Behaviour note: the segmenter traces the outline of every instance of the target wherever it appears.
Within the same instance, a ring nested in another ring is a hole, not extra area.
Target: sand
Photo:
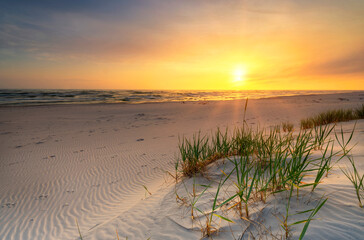
[[[176,203],[174,179],[165,172],[174,172],[174,165],[178,152],[178,136],[189,136],[198,131],[207,134],[218,127],[232,127],[241,125],[242,121],[244,101],[219,101],[213,102],[160,103],[131,105],[127,104],[69,105],[14,107],[0,107],[0,239],[78,239],[77,220],[84,239],[116,239],[116,230],[122,239],[201,239],[199,224],[192,224],[189,215],[189,207]],[[352,187],[338,167],[346,165],[344,160],[338,164],[317,190],[317,198],[297,200],[292,208],[298,208],[304,204],[311,207],[324,192],[330,197],[318,215],[319,220],[312,221],[305,239],[360,239],[364,233],[364,209],[360,209]],[[298,130],[299,119],[330,109],[356,107],[364,103],[364,92],[353,93],[284,97],[250,100],[246,118],[248,123],[253,126],[269,127],[284,121],[291,121]],[[257,217],[262,218],[267,226],[271,226],[271,232],[279,232],[279,223],[271,212],[278,212],[285,206],[278,196],[271,199],[269,204],[255,207]],[[364,121],[360,120],[357,124],[353,141],[357,143],[353,153],[360,172],[364,173]],[[240,224],[228,226],[222,221],[220,233],[213,239],[238,239],[245,228]],[[343,127],[348,131],[354,126],[354,122],[344,122]],[[218,172],[218,166],[211,166],[211,173]],[[201,206],[208,204],[209,199],[201,199]],[[292,229],[299,231],[302,225]],[[178,187],[179,191],[184,191],[184,187]]]

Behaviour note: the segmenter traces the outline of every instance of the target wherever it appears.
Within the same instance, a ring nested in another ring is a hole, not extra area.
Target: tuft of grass
[[[225,221],[233,223],[233,221],[223,216],[216,213],[216,211],[220,209],[220,208],[228,203],[233,200],[236,196],[236,194],[230,197],[226,200],[219,204],[217,202],[219,194],[220,191],[225,182],[230,178],[228,177],[223,180],[223,178],[221,177],[218,185],[216,193],[214,197],[213,206],[212,204],[212,209],[209,213],[205,213],[199,209],[200,208],[195,207],[199,212],[205,215],[206,219],[206,225],[203,230],[202,228],[203,237],[209,236],[207,237],[209,237],[213,234],[218,231],[218,229],[212,226],[212,224],[213,216],[217,217]]]
[[[255,185],[256,178],[258,171],[255,171],[254,176],[250,178],[249,174],[253,167],[249,164],[249,160],[246,156],[244,157],[240,157],[238,161],[235,157],[234,160],[230,160],[235,166],[235,167],[232,172],[227,176],[227,180],[230,176],[230,174],[235,171],[237,181],[233,183],[237,189],[236,195],[238,198],[237,206],[240,217],[243,218],[242,207],[242,203],[244,203],[246,218],[249,219],[249,214],[248,203],[251,197],[252,192],[253,188]]]
[[[324,201],[322,197],[318,203],[315,208],[308,210],[297,213],[300,214],[308,212],[312,212],[311,213],[307,219],[296,222],[291,225],[294,225],[306,222],[303,228],[299,237],[299,240],[302,240],[307,231],[308,227],[310,223],[313,218],[326,202],[328,199],[327,197]]]
[[[357,119],[364,119],[364,104],[361,105],[361,106],[354,110],[355,115]]]
[[[288,221],[289,216],[292,216],[292,214],[289,214],[289,212],[291,200],[293,193],[293,188],[295,184],[292,183],[290,189],[288,200],[286,207],[286,213],[282,220],[277,217],[277,219],[281,222],[281,226],[285,232],[285,239],[289,239],[290,235],[290,227],[294,225],[305,223],[304,227],[303,228],[299,237],[299,240],[302,240],[307,231],[309,225],[311,221],[311,220],[315,220],[313,218],[326,202],[328,199],[323,200],[323,196],[320,200],[315,207],[315,208],[299,212],[293,215],[297,215],[306,213],[311,212],[308,218],[303,220],[302,220],[289,224]]]
[[[190,202],[191,208],[191,218],[193,221],[194,217],[194,209],[198,209],[195,207],[197,202],[203,195],[206,191],[206,190],[212,186],[208,185],[199,185],[205,188],[197,197],[196,190],[195,178],[194,177],[193,189],[193,193],[191,194],[188,193],[187,187],[183,181],[183,184],[184,186],[188,197]]]
[[[289,212],[291,200],[293,192],[293,188],[294,184],[292,183],[291,182],[290,193],[289,191],[288,201],[286,207],[286,213],[282,220],[281,221],[278,217],[277,219],[281,222],[281,226],[285,232],[285,238],[288,239],[289,237],[290,229],[290,225],[288,223]]]
[[[345,139],[344,135],[344,131],[341,125],[340,131],[339,133],[335,132],[335,137],[343,152],[343,154],[342,158],[347,155],[348,155],[350,151],[351,151],[353,147],[350,148],[348,147],[350,142],[351,142],[356,126],[356,122],[348,139]]]
[[[212,139],[212,143],[213,149],[211,149],[217,156],[215,157],[222,158],[228,156],[231,148],[230,144],[231,145],[232,144],[230,140],[229,139],[228,133],[228,129],[227,127],[223,133],[220,129],[218,127],[214,137]]]
[[[356,115],[352,109],[340,109],[336,110],[331,110],[324,112],[321,113],[315,116],[304,119],[301,120],[301,129],[307,129],[322,125],[326,125],[331,123],[335,123],[344,121],[348,121],[357,119]]]
[[[314,129],[314,144],[317,149],[322,149],[322,147],[328,137],[335,127],[335,125],[332,125],[330,128],[330,125],[318,125],[320,126],[316,126],[312,129]]]
[[[318,126],[325,125],[332,123],[338,123],[338,122],[354,120],[360,119],[364,119],[364,104],[361,105],[361,106],[354,109],[343,109],[331,110],[324,112],[320,113],[317,115],[303,119],[301,121],[301,129],[306,129],[313,128]]]
[[[321,181],[321,180],[324,176],[326,171],[326,177],[331,167],[332,169],[331,162],[333,154],[333,150],[334,144],[331,145],[331,151],[329,155],[326,155],[330,152],[328,150],[330,145],[330,141],[326,146],[325,150],[323,152],[322,157],[317,169],[316,176],[315,180],[314,181],[313,186],[311,191],[313,192],[318,185]]]
[[[341,170],[352,183],[354,187],[356,195],[358,199],[359,205],[362,209],[363,207],[362,199],[364,198],[364,174],[362,175],[360,175],[356,167],[354,160],[350,157],[348,157],[352,167],[352,171],[347,168],[345,169],[341,168]]]
[[[284,132],[293,132],[294,128],[294,125],[292,123],[288,122],[283,122],[282,124],[282,128]]]
[[[193,135],[192,140],[188,140],[187,138],[180,139],[179,147],[180,153],[181,159],[180,157],[181,162],[175,163],[182,167],[182,171],[184,175],[191,177],[197,173],[202,172],[205,166],[210,162],[206,161],[207,157],[211,157],[209,145],[209,140],[208,136],[201,136],[201,132],[197,132],[199,133]]]

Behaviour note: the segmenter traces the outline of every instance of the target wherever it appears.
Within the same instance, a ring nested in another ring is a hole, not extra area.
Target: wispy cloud
[[[328,59],[327,61],[322,63],[310,65],[306,67],[307,72],[314,74],[328,75],[347,74],[364,74],[364,48],[363,48],[356,51],[346,55],[332,59]]]

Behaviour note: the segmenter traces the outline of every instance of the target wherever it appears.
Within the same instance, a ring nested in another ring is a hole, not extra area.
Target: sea
[[[337,90],[333,91],[301,90],[254,90],[232,91],[205,91],[187,90],[183,91],[179,90],[67,90],[61,89],[57,90],[51,89],[0,89],[0,106],[29,105],[43,105],[66,104],[88,104],[111,103],[136,104],[146,103],[169,102],[204,101],[232,100],[243,99],[255,99],[276,97],[283,96],[305,95],[318,94],[325,94],[351,92],[354,91],[341,91]]]

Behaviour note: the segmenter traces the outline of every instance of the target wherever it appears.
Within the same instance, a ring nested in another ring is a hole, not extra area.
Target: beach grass
[[[289,224],[289,216],[290,202],[294,192],[299,198],[301,188],[310,187],[313,193],[324,177],[327,177],[334,164],[349,154],[352,149],[351,142],[355,128],[347,134],[341,126],[340,131],[335,131],[336,124],[328,125],[330,123],[344,120],[352,120],[357,113],[352,110],[333,110],[308,120],[310,127],[301,127],[298,132],[293,132],[293,126],[288,123],[281,124],[285,130],[281,133],[280,128],[275,127],[267,129],[250,128],[244,120],[244,125],[231,131],[227,129],[218,129],[210,134],[203,135],[199,132],[191,137],[192,139],[182,138],[179,145],[180,157],[177,161],[176,168],[185,177],[204,175],[206,166],[219,159],[227,159],[233,166],[233,170],[227,173],[223,172],[225,179],[220,182],[214,197],[214,203],[211,210],[207,213],[197,208],[195,199],[191,201],[191,206],[207,217],[206,225],[203,229],[203,236],[210,236],[216,230],[212,225],[212,216],[216,216],[226,221],[231,221],[227,217],[216,213],[217,209],[229,204],[234,207],[242,220],[250,221],[249,204],[260,200],[265,204],[268,195],[289,192],[285,215],[278,219],[285,233],[285,239],[289,238],[291,226],[305,223],[299,238],[303,238],[311,221],[327,200],[322,197],[315,208],[297,213],[310,213],[308,218]],[[363,176],[359,175],[353,161],[351,161],[353,170],[342,170],[354,185],[360,206],[362,207]],[[222,187],[228,180],[235,186],[235,192],[225,197],[221,204],[217,205],[216,200]],[[306,176],[314,176],[313,181],[307,183],[303,181]],[[336,143],[342,148],[337,151],[333,151]],[[329,138],[334,133],[335,138]],[[336,162],[332,161],[335,156]]]
[[[341,168],[341,170],[350,181],[353,185],[359,203],[359,207],[364,208],[362,200],[364,197],[364,174],[361,175],[358,171],[353,158],[349,156],[348,157],[348,158],[351,164],[352,169],[351,171],[349,167],[345,168]]]
[[[358,119],[364,119],[364,104],[361,105],[361,106],[354,110],[355,114]]]
[[[300,126],[301,124],[301,129],[306,129],[313,128],[318,126],[341,122],[346,121],[348,121],[360,119],[364,119],[364,104],[362,104],[362,105],[354,109],[343,109],[329,110],[325,112],[320,113],[314,116],[303,119],[301,121]]]
[[[339,109],[337,110],[331,110],[324,112],[318,114],[318,115],[306,118],[301,120],[301,128],[303,129],[307,129],[322,125],[326,125],[327,124],[340,122],[353,120],[357,119],[352,109]]]
[[[206,219],[206,224],[202,232],[204,237],[209,237],[218,230],[218,229],[212,226],[212,222],[213,216],[217,217],[225,221],[234,223],[233,222],[233,221],[223,216],[216,213],[217,210],[228,203],[233,199],[235,198],[236,194],[223,201],[223,202],[219,204],[217,200],[218,200],[219,193],[222,187],[227,180],[228,178],[222,179],[224,178],[220,178],[216,193],[214,197],[211,211],[207,213],[202,211],[198,208],[196,208],[199,212],[205,215]]]
[[[190,140],[185,138],[180,141],[180,158],[177,165],[184,176],[189,177],[204,173],[206,166],[216,160],[222,158],[228,159],[234,166],[233,170],[228,173],[223,172],[225,179],[221,180],[214,199],[214,204],[208,214],[196,208],[196,202],[201,196],[191,198],[191,217],[195,208],[201,213],[207,216],[206,225],[203,229],[204,236],[210,236],[216,229],[211,225],[212,216],[217,216],[222,219],[228,221],[228,217],[216,214],[216,210],[226,204],[236,206],[237,212],[241,219],[250,220],[249,203],[258,199],[251,196],[260,196],[260,200],[265,203],[268,194],[275,194],[289,190],[291,199],[294,189],[298,198],[300,189],[310,186],[313,193],[332,166],[332,158],[339,155],[346,156],[350,150],[346,150],[352,138],[352,134],[345,140],[343,130],[336,134],[336,139],[343,148],[340,152],[333,152],[334,140],[328,138],[334,127],[330,126],[323,126],[312,129],[302,129],[295,135],[291,132],[281,132],[275,128],[254,130],[246,126],[232,131],[217,129],[215,133],[203,135],[199,132],[193,136]],[[220,205],[215,204],[221,187],[229,179],[235,187],[235,193],[228,197]],[[292,224],[288,222],[290,202],[288,202],[285,216],[280,221],[288,239],[291,226],[300,223],[306,223],[305,231],[307,230],[309,219],[303,220]],[[314,181],[310,183],[304,183],[303,179],[309,174],[316,173]],[[314,158],[313,153],[321,150],[321,156]],[[202,193],[206,192],[207,187]]]
[[[282,124],[282,128],[284,132],[292,132],[294,129],[294,124],[289,122],[283,122]]]
[[[305,223],[304,227],[303,228],[299,237],[299,240],[302,240],[304,237],[307,231],[308,227],[310,223],[313,219],[313,218],[317,213],[323,206],[326,202],[327,202],[328,198],[325,199],[321,198],[319,202],[317,204],[315,208],[308,210],[297,213],[300,214],[308,212],[311,212],[308,218],[294,223],[291,225],[302,224],[300,223]]]

